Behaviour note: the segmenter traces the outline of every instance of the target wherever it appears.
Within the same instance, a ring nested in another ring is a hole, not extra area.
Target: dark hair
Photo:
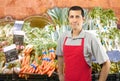
[[[69,12],[72,10],[80,10],[81,12],[82,17],[84,17],[84,11],[82,7],[78,6],[73,6],[69,8],[68,12],[68,16],[69,16]]]

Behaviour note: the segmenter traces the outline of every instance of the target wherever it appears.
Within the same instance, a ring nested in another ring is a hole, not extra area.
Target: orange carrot
[[[54,68],[47,73],[48,75],[48,77],[50,77],[54,71],[56,69]]]

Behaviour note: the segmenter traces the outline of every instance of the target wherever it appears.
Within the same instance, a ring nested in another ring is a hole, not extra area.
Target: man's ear
[[[83,17],[83,20],[85,20],[85,17]]]
[[[84,23],[85,20],[85,17],[82,17]]]

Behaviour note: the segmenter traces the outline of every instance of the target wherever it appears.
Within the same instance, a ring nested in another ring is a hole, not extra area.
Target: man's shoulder
[[[60,36],[63,38],[68,37],[70,35],[71,31],[67,31],[63,32],[64,33]]]
[[[64,41],[67,36],[68,38],[69,32],[70,31],[66,31],[62,33],[59,38],[59,41]]]
[[[85,30],[85,35],[86,35],[90,37],[96,37],[97,35],[96,31],[94,30]]]

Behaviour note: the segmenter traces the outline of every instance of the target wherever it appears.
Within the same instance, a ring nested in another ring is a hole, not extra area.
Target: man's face
[[[80,10],[72,10],[69,12],[68,21],[69,19],[69,24],[73,30],[82,29],[82,25],[83,23],[84,17],[82,17],[81,12]]]

